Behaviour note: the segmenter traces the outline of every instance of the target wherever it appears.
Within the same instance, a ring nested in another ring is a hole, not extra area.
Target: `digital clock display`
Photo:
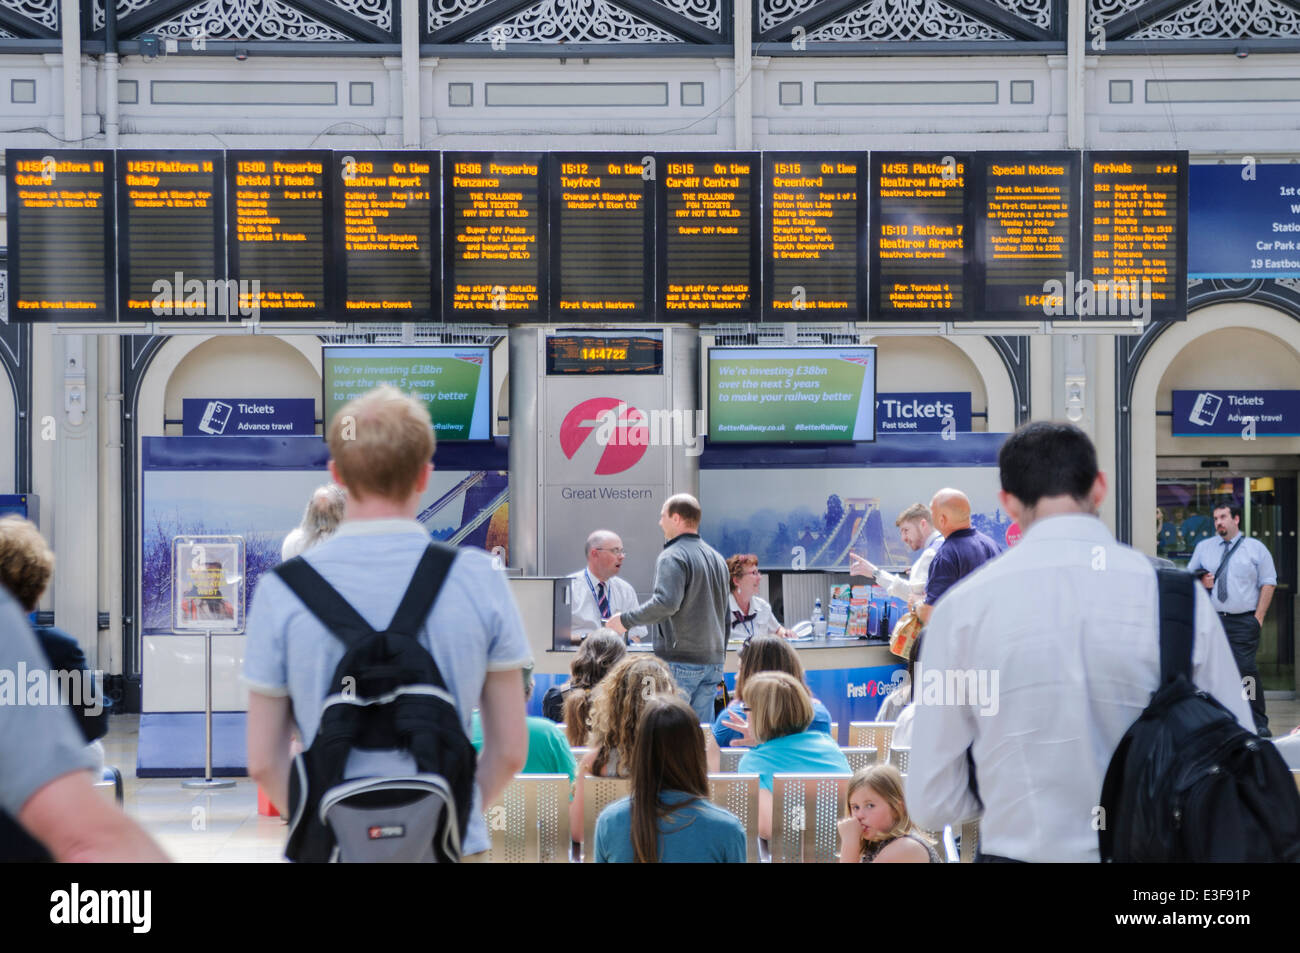
[[[579,374],[642,375],[647,374],[657,375],[663,373],[663,337],[660,331],[583,331],[559,331],[546,338],[546,374],[556,376]]]

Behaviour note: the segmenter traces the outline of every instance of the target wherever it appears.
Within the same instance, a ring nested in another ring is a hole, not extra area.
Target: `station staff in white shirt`
[[[1096,514],[1108,488],[1089,437],[1070,424],[1039,422],[1025,425],[1008,439],[999,453],[1002,507],[1025,531],[1020,543],[949,590],[935,607],[913,681],[916,708],[905,800],[915,823],[930,830],[980,816],[980,853],[985,860],[1001,858],[1030,862],[1098,862],[1098,837],[1093,821],[1107,765],[1122,736],[1146,706],[1160,678],[1157,578],[1146,556],[1117,542]],[[1223,629],[1201,586],[1196,586],[1193,682],[1225,705],[1248,730],[1252,719]]]
[[[730,590],[728,602],[729,630],[729,640],[746,640],[752,636],[765,634],[789,638],[793,636],[776,618],[769,603],[757,594],[762,578],[758,566],[758,557],[753,554],[736,554],[726,560],[730,578]]]
[[[591,633],[603,627],[606,619],[634,608],[640,603],[635,589],[618,575],[625,557],[625,552],[620,536],[604,529],[592,532],[586,540],[585,549],[587,564],[585,568],[570,575],[571,629],[571,642],[578,643]],[[640,642],[647,636],[646,626],[635,626],[627,633],[632,642]]]
[[[1272,557],[1265,545],[1257,539],[1246,537],[1240,530],[1241,508],[1225,502],[1215,506],[1212,511],[1216,536],[1202,540],[1195,548],[1188,566],[1188,571],[1199,573],[1225,631],[1249,700],[1256,730],[1261,737],[1270,737],[1263,694],[1256,657],[1263,622],[1277,585],[1277,575]]]
[[[889,596],[908,601],[923,601],[930,564],[943,541],[943,536],[932,527],[930,509],[922,503],[918,502],[907,507],[896,519],[903,542],[914,552],[921,551],[905,577],[892,574],[880,569],[865,558],[850,552],[850,576],[874,577],[876,584],[886,589]]]

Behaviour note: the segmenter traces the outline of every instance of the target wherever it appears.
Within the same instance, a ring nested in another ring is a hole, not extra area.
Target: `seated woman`
[[[911,820],[904,801],[902,775],[890,764],[875,764],[861,770],[854,775],[848,787],[847,805],[851,815],[838,823],[841,844],[840,863],[941,863],[936,847],[926,838]]]
[[[599,629],[584,640],[570,664],[570,679],[563,684],[549,688],[543,696],[542,705],[543,716],[555,722],[563,722],[570,745],[581,746],[586,738],[586,724],[590,706],[590,693],[606,674],[626,653],[626,645],[622,636],[608,629]]]
[[[735,554],[726,561],[730,575],[730,591],[728,607],[731,628],[729,638],[737,641],[764,634],[789,637],[794,634],[783,627],[775,617],[769,603],[757,595],[761,582],[757,556],[752,554]]]
[[[747,745],[743,736],[728,726],[725,720],[744,711],[744,687],[747,680],[763,671],[783,671],[801,681],[805,682],[805,673],[797,652],[784,638],[764,634],[747,641],[739,651],[734,700],[715,720],[712,731],[719,747]],[[814,717],[808,730],[831,733],[831,714],[821,702],[812,698]]]
[[[740,821],[731,813],[709,802],[704,740],[694,710],[677,696],[659,694],[647,701],[637,731],[632,760],[632,794],[609,805],[600,814],[595,829],[593,855],[596,863],[743,863],[746,859],[746,834]]]
[[[786,672],[760,672],[745,683],[745,697],[750,716],[747,722],[734,712],[728,725],[757,744],[741,758],[737,769],[741,773],[757,773],[760,777],[758,823],[760,836],[770,840],[773,808],[773,774],[781,773],[852,774],[847,760],[837,744],[824,732],[808,730],[813,718],[812,698],[803,683]]]

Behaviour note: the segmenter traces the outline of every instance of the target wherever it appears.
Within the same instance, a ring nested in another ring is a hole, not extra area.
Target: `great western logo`
[[[570,410],[561,425],[559,436],[562,450],[570,460],[590,437],[604,449],[595,470],[595,475],[609,475],[625,472],[642,459],[648,446],[682,446],[687,456],[698,456],[703,450],[704,423],[702,411],[653,409],[649,413],[615,398],[601,397],[583,401]]]

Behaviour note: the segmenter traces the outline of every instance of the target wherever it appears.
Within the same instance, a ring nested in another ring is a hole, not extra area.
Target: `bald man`
[[[925,601],[915,610],[924,624],[928,624],[933,608],[944,593],[960,580],[1000,553],[998,546],[991,538],[971,527],[971,505],[968,497],[958,489],[944,488],[935,493],[930,505],[934,528],[944,536],[944,543],[939,548],[930,565],[925,592]]]
[[[593,632],[601,628],[611,616],[636,607],[640,602],[633,586],[618,576],[625,557],[625,552],[621,538],[610,530],[598,529],[590,534],[585,543],[586,567],[570,574],[571,635],[572,642],[579,643]],[[640,642],[648,635],[645,626],[635,626],[627,634],[632,641]]]

